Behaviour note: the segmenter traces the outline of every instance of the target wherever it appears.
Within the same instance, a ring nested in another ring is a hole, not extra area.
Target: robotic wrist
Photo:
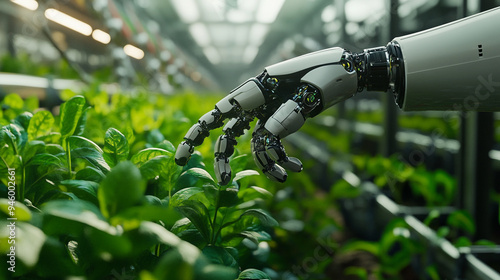
[[[360,53],[353,54],[351,58],[358,75],[358,91],[361,91],[365,89],[369,91],[386,91],[390,88],[393,93],[395,98],[396,104],[401,107],[404,99],[404,63],[401,50],[398,44],[394,42],[390,42],[386,47],[381,47],[366,49]]]

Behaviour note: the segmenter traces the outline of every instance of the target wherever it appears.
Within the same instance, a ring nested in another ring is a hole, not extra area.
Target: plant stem
[[[211,235],[212,233],[211,242],[214,246],[215,244],[217,235],[216,232],[216,221],[219,208],[220,191],[218,191],[217,194],[216,200],[216,204],[215,211],[212,223],[212,230]]]
[[[69,179],[71,179],[72,170],[71,161],[71,156],[70,145],[68,139],[64,139],[63,141],[65,141],[66,147],[67,162],[68,170]]]
[[[24,202],[25,190],[25,167],[22,163],[21,165],[22,166],[21,183],[21,189],[19,193],[20,193],[20,201],[23,202]]]

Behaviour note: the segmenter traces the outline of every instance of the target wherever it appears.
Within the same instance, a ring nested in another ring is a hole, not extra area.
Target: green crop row
[[[134,110],[141,98],[115,94],[110,102],[97,102],[104,95],[90,94],[88,100],[79,94],[71,97],[61,106],[57,116],[46,110],[29,111],[34,108],[16,95],[9,95],[2,102],[2,127],[0,131],[1,194],[0,207],[3,216],[1,230],[2,273],[22,279],[60,279],[79,275],[87,279],[105,279],[122,276],[152,279],[269,279],[264,272],[249,267],[253,255],[261,243],[271,240],[270,234],[277,223],[258,203],[271,194],[261,188],[241,183],[247,176],[259,174],[252,170],[243,170],[247,161],[234,161],[235,178],[228,188],[219,186],[206,169],[200,154],[195,154],[187,167],[181,168],[174,163],[175,146],[158,131],[161,122],[155,115],[155,108]],[[106,126],[111,123],[120,124],[120,129]],[[121,117],[117,111],[110,115],[110,110],[123,110]],[[110,119],[104,117],[108,112]]]

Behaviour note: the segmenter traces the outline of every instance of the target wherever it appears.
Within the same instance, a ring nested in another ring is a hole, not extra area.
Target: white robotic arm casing
[[[337,103],[353,96],[357,91],[357,78],[356,71],[348,71],[342,66],[341,61],[344,54],[345,50],[341,48],[335,47],[307,54],[266,67],[268,75],[277,77],[281,76],[292,75],[298,73],[303,73],[303,76],[299,78],[301,82],[310,84],[314,86],[320,91],[322,98],[323,110],[328,108]]]
[[[500,7],[491,10],[431,29],[402,37],[396,38],[392,41],[400,46],[404,63],[404,100],[400,106],[405,111],[428,110],[457,110],[500,111]]]

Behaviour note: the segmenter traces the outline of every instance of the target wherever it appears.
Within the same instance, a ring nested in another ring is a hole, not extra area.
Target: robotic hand
[[[284,137],[297,131],[304,123],[307,118],[313,117],[327,108],[352,96],[364,88],[366,77],[373,76],[370,80],[377,81],[382,72],[387,70],[385,49],[368,50],[360,54],[353,54],[341,48],[331,48],[302,56],[266,67],[263,73],[243,83],[215,105],[215,109],[201,117],[197,123],[191,127],[176,152],[176,163],[183,166],[187,163],[195,147],[202,144],[204,138],[209,135],[209,131],[222,126],[225,119],[231,119],[223,129],[224,134],[219,137],[215,145],[215,173],[220,184],[225,185],[231,180],[229,157],[234,153],[234,147],[237,143],[236,138],[242,135],[245,129],[250,129],[249,125],[255,118],[259,119],[252,135],[251,145],[254,161],[267,177],[283,183],[287,177],[286,169],[296,172],[302,171],[302,164],[298,159],[288,156],[281,142]],[[367,85],[372,89],[387,86],[387,80],[384,85]],[[367,63],[375,63],[373,67],[366,67]]]
[[[215,173],[220,184],[225,185],[232,179],[229,160],[237,143],[236,138],[241,136],[255,118],[259,119],[253,132],[251,143],[253,157],[256,164],[270,180],[284,182],[287,177],[286,169],[296,172],[302,171],[302,164],[298,159],[288,156],[281,142],[283,138],[301,128],[307,118],[313,117],[331,106],[348,98],[365,89],[369,91],[384,91],[391,90],[399,107],[404,110],[457,110],[498,111],[500,107],[499,81],[500,69],[500,11],[500,7],[486,12],[418,33],[396,38],[384,47],[367,49],[359,53],[353,53],[341,48],[332,48],[300,56],[265,68],[263,73],[245,82],[216,104],[214,110],[205,114],[190,129],[177,149],[175,160],[178,165],[186,165],[196,146],[201,145],[211,130],[222,126],[225,119],[229,119],[215,145]]]

